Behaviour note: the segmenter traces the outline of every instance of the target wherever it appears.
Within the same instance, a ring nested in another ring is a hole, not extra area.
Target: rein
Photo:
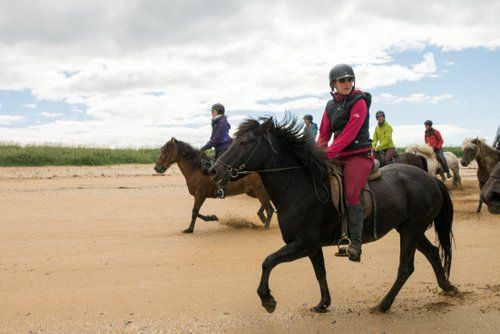
[[[240,174],[245,175],[252,173],[262,173],[279,172],[292,170],[306,168],[304,165],[287,167],[276,168],[255,170],[245,170],[246,164],[251,159],[253,155],[256,151],[262,139],[262,137],[259,137],[257,142],[254,147],[245,152],[238,157],[235,161],[237,161],[244,156],[251,150],[250,154],[245,161],[240,166],[236,168],[228,164],[224,163],[218,159],[215,160],[215,162],[220,164],[225,167],[228,174],[230,178],[237,178]],[[323,185],[323,189],[327,195],[325,200],[320,197],[314,177],[312,177],[314,189],[318,200],[323,203],[327,203],[330,198],[326,186]],[[273,146],[269,136],[264,137],[266,139],[274,153],[277,154],[278,152]]]

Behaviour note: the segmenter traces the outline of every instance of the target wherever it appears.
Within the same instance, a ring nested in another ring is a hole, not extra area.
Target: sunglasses
[[[352,82],[350,83],[354,82],[355,78],[353,77],[346,77],[338,79],[337,80],[338,82],[343,83],[348,82]]]

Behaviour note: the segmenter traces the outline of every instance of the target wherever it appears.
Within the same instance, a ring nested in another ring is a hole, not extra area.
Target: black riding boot
[[[351,244],[348,249],[348,256],[351,261],[358,262],[360,261],[361,253],[362,253],[361,249],[363,228],[363,208],[361,204],[356,205],[347,207],[349,234]]]

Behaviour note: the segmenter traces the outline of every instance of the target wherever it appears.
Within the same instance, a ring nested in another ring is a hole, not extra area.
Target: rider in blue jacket
[[[203,151],[211,148],[215,148],[216,155],[216,159],[222,155],[229,147],[231,143],[231,139],[229,135],[230,124],[228,123],[227,118],[225,114],[225,109],[223,105],[219,103],[217,103],[212,106],[211,110],[212,116],[212,131],[210,139],[201,149]]]

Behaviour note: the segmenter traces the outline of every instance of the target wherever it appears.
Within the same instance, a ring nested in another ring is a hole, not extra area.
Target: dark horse
[[[480,194],[480,198],[488,207],[489,212],[493,214],[500,214],[500,160],[493,169],[487,181],[482,188]]]
[[[427,172],[428,170],[427,165],[427,161],[425,157],[409,152],[404,153],[399,153],[394,156],[394,162],[397,163],[412,165],[417,167]],[[381,155],[380,151],[374,151],[374,157],[381,163],[381,167],[385,166],[385,158]]]
[[[336,244],[340,238],[341,226],[338,213],[331,201],[328,183],[329,174],[325,154],[302,137],[295,120],[278,124],[270,117],[259,121],[251,119],[241,124],[230,148],[211,168],[210,174],[216,182],[225,182],[230,177],[238,178],[242,171],[255,171],[259,173],[271,199],[279,213],[278,220],[285,246],[267,257],[263,263],[261,280],[257,291],[263,306],[269,313],[275,310],[276,302],[270,291],[268,282],[271,271],[278,264],[308,257],[312,263],[320,288],[321,300],[312,310],[318,312],[325,312],[331,302],[326,276],[322,247]],[[414,270],[414,258],[416,249],[423,253],[433,267],[439,287],[449,294],[456,294],[459,290],[448,281],[452,259],[451,241],[452,235],[453,205],[448,191],[444,184],[420,169],[410,165],[394,164],[380,169],[381,177],[368,183],[376,199],[377,238],[374,234],[374,221],[373,213],[364,220],[363,243],[377,240],[394,228],[400,233],[400,260],[397,277],[392,287],[375,309],[381,312],[389,310],[397,294]],[[439,248],[433,245],[423,233],[434,223],[440,244]]]
[[[466,167],[474,160],[476,160],[478,166],[477,177],[479,182],[480,192],[488,180],[494,167],[500,160],[500,152],[486,144],[485,139],[476,138],[474,139],[466,139],[462,144],[462,148],[464,152],[464,155],[460,162],[462,166]],[[480,213],[483,201],[480,197],[476,213]]]
[[[161,148],[159,157],[154,168],[159,173],[164,173],[173,163],[177,163],[186,180],[189,192],[194,198],[194,205],[192,211],[192,217],[189,227],[182,231],[185,233],[192,233],[194,229],[196,218],[200,218],[205,221],[214,221],[219,219],[214,215],[210,215],[206,216],[199,213],[201,207],[206,199],[215,197],[216,186],[208,175],[207,170],[203,168],[202,163],[203,156],[201,151],[184,142],[172,138]],[[226,196],[231,196],[245,193],[250,196],[256,198],[260,201],[261,206],[257,214],[264,225],[264,229],[268,229],[274,210],[270,202],[270,199],[258,174],[251,174],[246,177],[238,181],[229,183],[226,189]],[[263,214],[265,209],[267,217]]]

